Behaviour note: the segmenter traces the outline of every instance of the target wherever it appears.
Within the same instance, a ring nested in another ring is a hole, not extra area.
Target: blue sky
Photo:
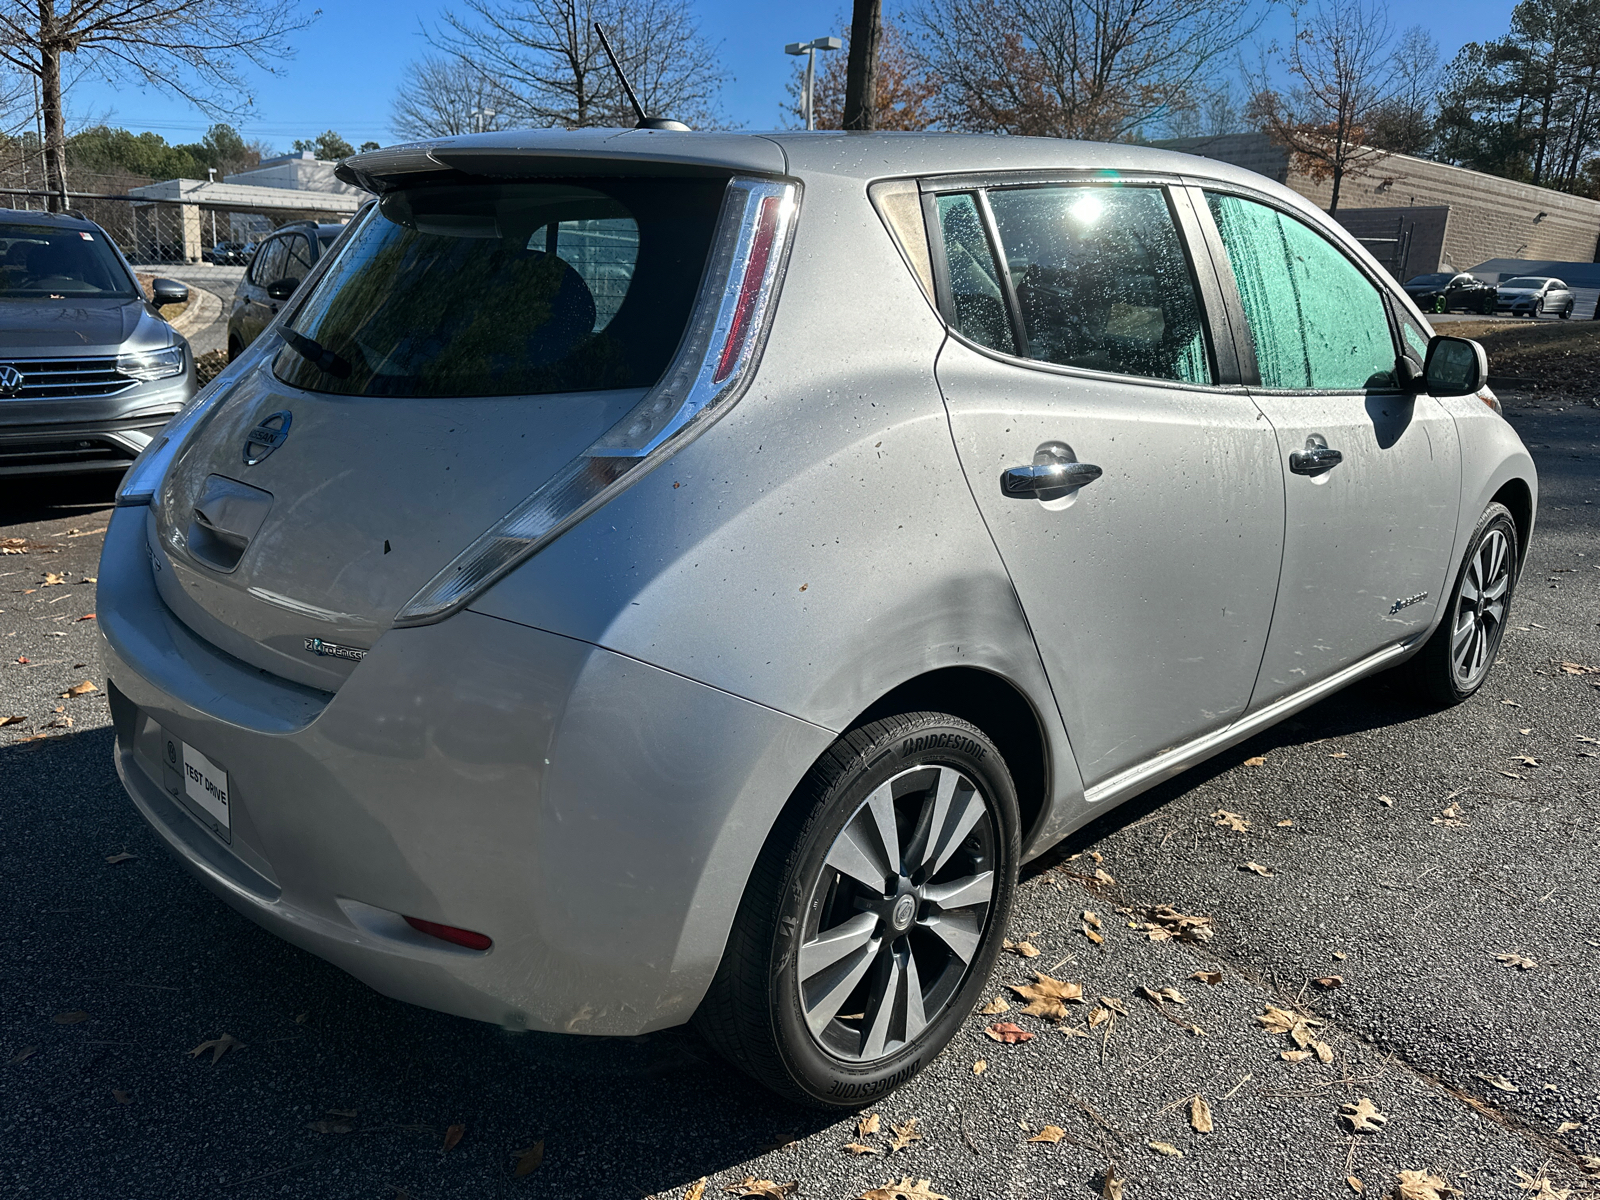
[[[420,26],[432,23],[446,6],[441,0],[323,0],[323,14],[297,38],[297,52],[277,76],[253,74],[253,105],[238,125],[247,138],[260,138],[283,151],[295,137],[311,137],[331,126],[353,143],[395,140],[387,120],[401,67],[426,49]],[[757,0],[691,0],[706,34],[719,48],[730,76],[722,102],[729,119],[751,129],[771,128],[781,123],[780,109],[794,60],[781,53],[785,42],[842,32],[849,6],[839,0],[786,0],[781,5]],[[210,122],[191,107],[151,89],[112,86],[93,79],[77,82],[68,97],[69,121],[101,119],[138,131],[152,129],[172,142],[195,141]],[[1445,6],[1434,0],[1391,0],[1388,13],[1396,31],[1417,23],[1434,32],[1447,60],[1463,42],[1497,36],[1508,28],[1511,0],[1457,0]],[[1283,18],[1276,14],[1262,33],[1268,36]],[[891,12],[898,6],[890,0],[884,6]]]

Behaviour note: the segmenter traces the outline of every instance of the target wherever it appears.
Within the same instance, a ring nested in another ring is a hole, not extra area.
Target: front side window
[[[284,238],[273,238],[262,244],[254,259],[251,268],[251,279],[254,284],[263,288],[283,277],[286,253]]]
[[[274,370],[286,383],[316,391],[368,396],[462,396],[538,394],[652,386],[660,378],[678,346],[695,300],[726,183],[718,180],[651,178],[422,186],[388,193],[349,234],[335,261],[290,322]]]
[[[1207,193],[1208,203],[1230,258],[1254,345],[1263,388],[1285,390],[1393,390],[1396,385],[1396,353],[1382,294],[1344,254],[1304,223],[1267,206],[1230,195]]]
[[[1020,308],[1029,357],[1054,364],[1143,377],[1209,385],[1213,379],[1198,294],[1163,190],[1151,187],[1055,186],[991,191],[989,200]]]
[[[37,299],[135,298],[139,293],[99,231],[0,223],[0,298]]]
[[[293,234],[285,238],[285,260],[282,276],[299,281],[304,279],[311,269],[311,253],[309,241],[303,234]]]
[[[952,194],[937,197],[937,206],[953,312],[953,325],[962,334],[981,345],[1008,353],[1014,352],[1014,340],[995,261],[986,236],[975,196],[970,194]]]

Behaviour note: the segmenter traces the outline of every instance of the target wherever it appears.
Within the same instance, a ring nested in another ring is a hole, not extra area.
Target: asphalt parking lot
[[[1365,682],[1129,804],[1027,871],[1010,937],[1039,953],[1002,956],[990,994],[1010,996],[1008,1012],[976,1015],[942,1059],[879,1107],[881,1132],[781,1104],[723,1066],[686,1030],[621,1041],[507,1032],[393,1002],[239,918],[190,880],[136,815],[115,778],[104,690],[64,696],[85,681],[102,690],[92,583],[109,490],[105,484],[5,487],[0,494],[0,555],[0,715],[24,718],[0,730],[0,1131],[0,1195],[25,1197],[636,1198],[721,1197],[746,1178],[798,1184],[797,1196],[845,1200],[904,1178],[950,1200],[1039,1197],[1555,1197],[1600,1193],[1600,496],[1600,408],[1507,396],[1507,409],[1541,469],[1541,516],[1496,672],[1475,700],[1447,712],[1426,711],[1384,677]],[[1025,1013],[1013,992],[1036,972],[1084,986],[1060,1024]],[[1161,938],[1158,906],[1210,919],[1208,940]],[[1001,1045],[984,1032],[993,1021],[1012,1021],[1031,1038]],[[240,1043],[218,1059],[196,1049],[226,1036]]]

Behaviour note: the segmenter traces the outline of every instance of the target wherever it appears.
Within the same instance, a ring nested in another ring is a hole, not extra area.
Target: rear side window
[[[285,256],[285,244],[283,238],[273,238],[264,243],[257,252],[253,260],[250,273],[252,282],[263,287],[282,278],[284,274]]]
[[[1163,190],[1147,187],[1061,186],[990,191],[989,200],[1022,315],[1028,357],[1051,363],[1120,374],[1204,384],[1212,382],[1201,308],[1187,260]]]
[[[285,238],[285,263],[282,274],[297,281],[304,279],[311,269],[310,246],[308,239],[304,235],[294,234]]]
[[[1253,341],[1263,388],[1285,390],[1392,390],[1396,384],[1396,352],[1381,293],[1343,253],[1305,224],[1270,207],[1232,196],[1207,192],[1208,203],[1231,261]]]
[[[726,181],[653,178],[426,186],[388,193],[347,238],[337,259],[293,318],[274,368],[284,382],[310,390],[366,396],[460,396],[540,394],[651,386],[661,377],[678,345],[697,294]]]
[[[1004,296],[999,283],[997,270],[974,196],[968,193],[938,196],[937,205],[953,311],[953,325],[962,334],[981,345],[1014,354],[1015,348]]]

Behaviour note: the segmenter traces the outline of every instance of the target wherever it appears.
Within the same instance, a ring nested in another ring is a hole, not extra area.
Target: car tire
[[[1443,619],[1422,650],[1405,664],[1405,669],[1425,699],[1446,707],[1464,702],[1479,690],[1489,674],[1498,653],[1519,572],[1520,552],[1516,523],[1507,507],[1495,501],[1487,507],[1475,530],[1446,605]]]
[[[1448,303],[1445,296],[1441,295],[1435,298],[1432,311],[1436,314],[1443,314],[1448,312]]]
[[[1544,300],[1540,299],[1535,304],[1530,314],[1532,318],[1536,320],[1543,316],[1545,311]]]
[[[1571,319],[1575,305],[1571,303],[1559,313],[1560,319],[1565,320]]]
[[[842,735],[813,767],[777,821],[753,869],[718,971],[692,1022],[715,1050],[756,1080],[791,1101],[826,1109],[860,1109],[907,1081],[941,1053],[982,997],[1002,941],[1016,885],[1020,848],[1020,814],[1010,772],[993,742],[974,725],[943,713],[915,712],[874,721]]]
[[[243,346],[241,341],[236,337],[229,337],[227,347],[227,359],[230,363],[234,361],[242,354]]]

